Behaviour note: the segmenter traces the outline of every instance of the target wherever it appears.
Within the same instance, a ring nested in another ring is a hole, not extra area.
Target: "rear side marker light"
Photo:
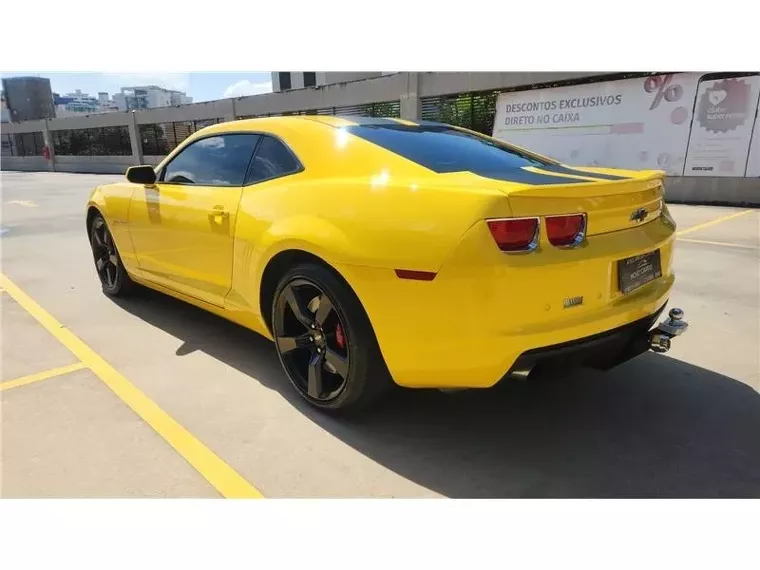
[[[410,270],[396,269],[395,272],[398,277],[404,279],[416,280],[423,281],[431,281],[435,278],[436,274],[431,272]]]
[[[535,217],[529,218],[508,218],[487,220],[488,227],[497,245],[501,251],[508,252],[522,252],[533,251],[538,246],[539,238],[539,219]]]
[[[547,235],[550,243],[555,246],[562,247],[567,247],[577,245],[583,242],[585,238],[586,226],[586,214],[570,214],[572,215],[552,216],[548,216],[545,220]]]

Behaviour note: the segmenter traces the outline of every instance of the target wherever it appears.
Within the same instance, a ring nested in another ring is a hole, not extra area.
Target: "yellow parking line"
[[[0,382],[0,391],[3,391],[33,383],[39,381],[55,377],[86,368],[84,364],[80,362],[66,366],[60,367],[29,375],[12,380]]]
[[[48,313],[9,279],[0,272],[0,285],[5,288],[10,296],[17,302],[86,366],[92,370],[107,386],[186,460],[225,498],[263,498],[262,494],[231,467],[151,400],[98,354]]]
[[[723,242],[719,242],[686,238],[682,238],[678,237],[677,240],[686,242],[704,244],[722,246],[739,248],[750,249],[760,249],[760,246],[755,246],[742,244],[738,244]]]
[[[714,220],[693,226],[689,228],[682,230],[676,233],[677,237],[683,235],[699,230],[715,225],[746,214],[756,210],[751,209],[747,209],[740,212],[734,213],[729,215],[723,216]]]

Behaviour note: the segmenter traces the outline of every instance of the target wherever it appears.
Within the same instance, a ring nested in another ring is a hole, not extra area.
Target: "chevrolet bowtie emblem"
[[[645,220],[648,215],[648,211],[644,208],[639,208],[633,212],[630,217],[630,220],[636,222],[641,222]]]

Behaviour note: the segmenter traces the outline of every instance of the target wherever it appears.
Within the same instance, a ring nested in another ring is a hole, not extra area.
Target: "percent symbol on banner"
[[[669,102],[675,102],[681,99],[683,92],[683,87],[678,84],[670,85],[673,78],[673,74],[666,74],[668,75],[651,76],[647,78],[644,84],[644,88],[647,93],[651,93],[656,92],[654,99],[650,107],[650,110],[657,108],[663,98]]]

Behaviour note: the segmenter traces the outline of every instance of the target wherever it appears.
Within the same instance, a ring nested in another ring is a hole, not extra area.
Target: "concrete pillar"
[[[225,113],[224,117],[224,121],[233,121],[237,119],[237,115],[235,103],[235,99],[228,99],[230,109]]]
[[[42,132],[44,144],[48,147],[50,154],[50,159],[48,162],[48,170],[54,172],[55,172],[55,151],[53,141],[52,132],[49,130],[48,119],[43,120]]]
[[[421,108],[420,99],[418,95],[418,90],[419,74],[415,72],[406,73],[407,77],[407,85],[406,92],[401,94],[400,99],[400,110],[401,118],[408,120],[415,121],[421,119]]]
[[[139,165],[143,164],[142,142],[139,133],[138,125],[136,119],[136,113],[133,111],[128,114],[128,128],[130,139],[132,154],[132,165]]]
[[[304,88],[304,72],[291,72],[291,89],[300,89]]]

